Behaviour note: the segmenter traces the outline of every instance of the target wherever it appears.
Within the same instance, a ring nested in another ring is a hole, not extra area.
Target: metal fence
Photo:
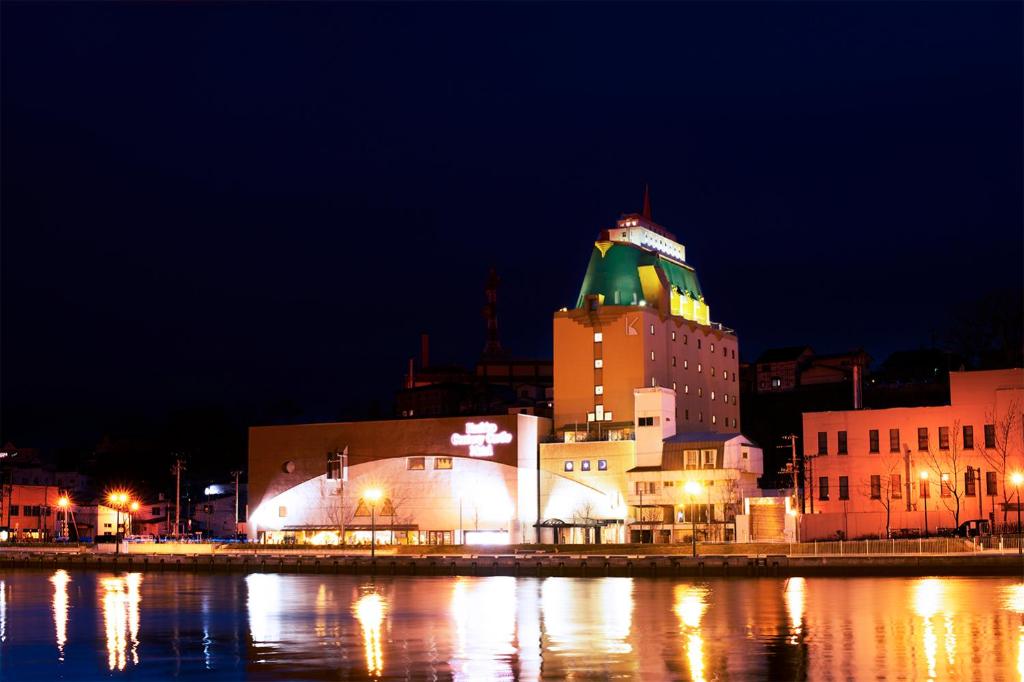
[[[933,554],[973,552],[989,549],[973,539],[949,537],[931,538],[821,541],[788,544],[788,553],[792,555],[819,556],[880,555]],[[1016,537],[1014,535],[1012,548],[1016,549]],[[997,540],[997,547],[1008,548],[1009,546],[999,545]],[[1012,539],[1007,536],[1002,536],[1007,540]]]

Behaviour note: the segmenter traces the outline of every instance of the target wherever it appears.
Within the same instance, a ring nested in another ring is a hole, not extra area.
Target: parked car
[[[991,535],[992,531],[989,519],[973,519],[964,522],[957,528],[955,533],[957,537],[963,537],[967,538]]]

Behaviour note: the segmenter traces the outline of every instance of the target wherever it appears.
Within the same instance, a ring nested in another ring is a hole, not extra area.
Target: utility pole
[[[239,470],[234,470],[232,473],[235,479],[235,501],[234,499],[235,523],[234,534],[237,538],[238,533],[239,515],[239,477],[242,472]]]
[[[176,476],[176,493],[175,516],[175,522],[174,535],[177,539],[180,535],[180,505],[181,501],[180,486],[181,473],[185,468],[184,461],[180,456],[176,456],[175,462],[170,472]]]
[[[911,494],[912,488],[911,477],[910,448],[904,444],[905,483],[906,493],[906,511],[911,511]]]
[[[782,436],[783,440],[789,441],[791,450],[791,460],[794,502],[794,508],[799,508],[802,514],[804,507],[804,497],[801,493],[799,483],[800,478],[797,462],[797,443],[798,435],[791,433]]]

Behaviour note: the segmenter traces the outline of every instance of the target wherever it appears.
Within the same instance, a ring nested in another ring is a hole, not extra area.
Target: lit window
[[[598,332],[594,333],[594,342],[597,343],[601,343],[603,340],[603,335],[601,332]]]
[[[710,352],[712,352],[712,354],[715,350],[715,346],[714,343],[711,343],[710,346]]]
[[[602,459],[598,459],[598,470],[601,471],[606,471],[607,469],[607,460]]]
[[[657,385],[656,379],[655,377],[651,377],[651,387],[656,387]]]
[[[714,415],[712,415],[711,420],[712,424],[716,424],[717,420],[717,417]]]
[[[671,332],[671,337],[672,341],[675,341],[676,339],[676,332],[674,331]]]
[[[688,369],[688,360],[686,359],[684,359],[684,363],[683,365],[684,369]]]
[[[590,460],[582,460],[581,463],[581,471],[590,471],[591,469],[591,464]]]
[[[435,467],[434,465],[435,470],[448,470],[452,469],[453,463],[453,459],[450,457],[436,457],[434,461]]]
[[[780,377],[772,377],[771,380],[771,385],[773,388],[777,388],[781,387],[781,385],[782,381]]]
[[[710,374],[713,378],[715,375],[715,368],[712,366],[710,369]]]
[[[653,335],[655,334],[655,326],[656,325],[652,324],[650,326],[650,334]]]
[[[703,392],[702,387],[698,387],[698,397],[702,397],[703,396]]]
[[[688,394],[689,392],[689,388],[688,384],[684,384],[684,394]]]
[[[603,395],[603,385],[598,385],[596,386],[595,387],[595,395]]]
[[[729,380],[728,379],[728,370],[723,370],[723,379]]]
[[[702,363],[698,363],[697,368],[698,373],[702,372]]]
[[[673,381],[672,383],[672,387],[674,391],[677,390],[677,383]]]
[[[710,394],[710,398],[712,401],[715,400],[715,392],[713,389]]]
[[[603,366],[603,359],[595,359],[594,362],[594,367],[597,368],[602,368]]]
[[[655,351],[652,350],[650,354],[650,357],[653,362],[655,359]]]
[[[407,457],[407,470],[425,470],[425,457]]]
[[[564,461],[564,471],[568,472],[572,472],[574,469],[574,465],[572,461],[566,460],[568,461]]]
[[[728,403],[729,401],[729,397],[727,393],[725,393],[724,395],[723,393],[723,398],[724,402]]]
[[[283,518],[287,516],[287,507],[285,506],[279,506],[279,517]],[[108,525],[110,524],[105,524]]]
[[[613,417],[613,413],[610,411],[606,411],[604,417],[605,415],[605,421],[612,421]]]

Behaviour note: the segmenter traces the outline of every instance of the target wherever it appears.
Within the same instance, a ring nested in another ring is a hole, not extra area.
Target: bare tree
[[[996,472],[1002,493],[1003,521],[1003,527],[1007,522],[1007,516],[1010,497],[1010,488],[1007,484],[1010,473],[1010,463],[1013,444],[1019,431],[1022,451],[1024,451],[1024,418],[1021,414],[1021,403],[1015,398],[1010,403],[1004,416],[997,418],[994,412],[986,412],[986,422],[992,424],[994,428],[994,440],[992,449],[988,448],[984,435],[981,441],[981,452],[985,460]]]
[[[939,481],[940,499],[945,507],[953,513],[955,527],[959,527],[962,502],[965,495],[965,484],[962,476],[966,468],[962,452],[960,436],[961,432],[961,422],[955,419],[952,426],[940,427],[940,437],[936,448],[930,445],[924,456],[927,465],[936,475]],[[941,437],[941,428],[946,428],[946,438],[944,444]]]
[[[866,496],[878,503],[885,510],[885,529],[887,538],[891,536],[891,514],[893,501],[901,498],[903,494],[901,481],[895,477],[900,473],[903,461],[902,457],[888,455],[880,457],[881,469],[882,473],[876,474],[879,478],[879,484],[876,490],[870,478],[863,480],[861,484]]]
[[[573,516],[574,522],[579,523],[581,522],[584,529],[584,544],[590,544],[590,532],[594,522],[594,506],[591,501],[585,500],[579,504],[573,512]]]

